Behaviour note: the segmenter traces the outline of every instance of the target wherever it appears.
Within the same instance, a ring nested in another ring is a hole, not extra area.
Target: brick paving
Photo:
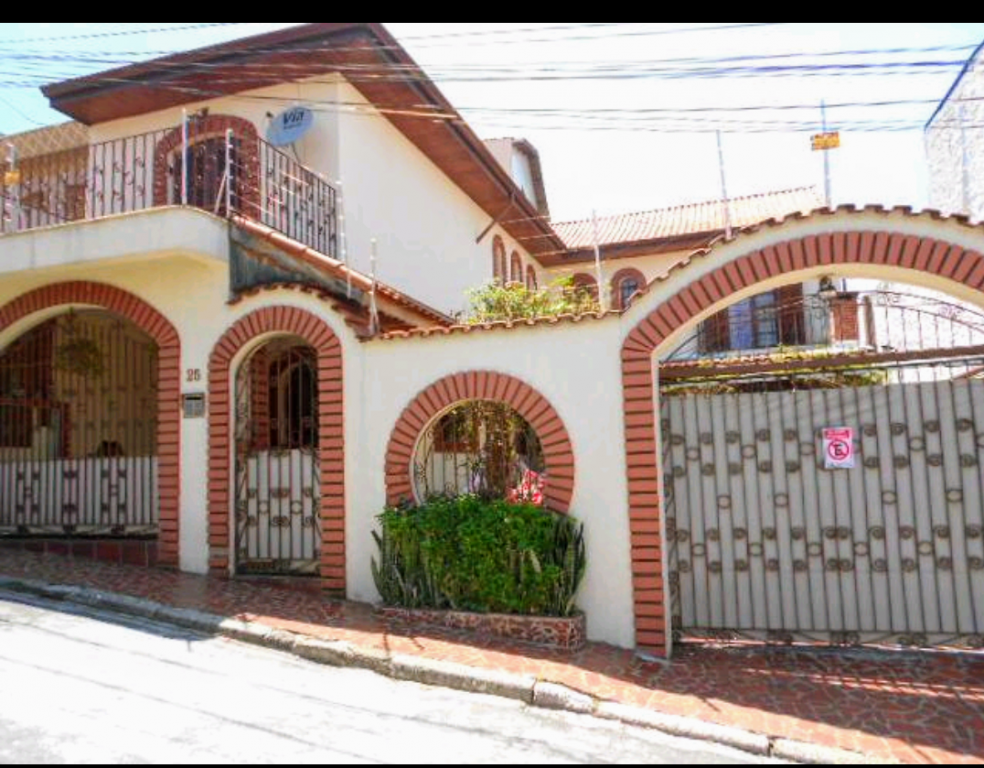
[[[577,653],[553,651],[499,639],[477,638],[451,630],[388,623],[375,615],[371,606],[325,599],[319,592],[268,584],[223,580],[124,565],[111,565],[51,555],[0,551],[0,575],[28,578],[55,584],[83,586],[149,599],[174,607],[197,609],[327,639],[344,640],[363,647],[533,675],[604,699],[750,730],[767,735],[817,743],[909,763],[954,764],[984,764],[984,655],[925,654],[703,646],[681,648],[670,665],[642,661],[631,652],[595,642]]]

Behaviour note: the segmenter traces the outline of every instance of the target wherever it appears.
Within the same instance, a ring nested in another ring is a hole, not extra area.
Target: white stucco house
[[[546,476],[545,506],[585,522],[589,570],[580,598],[591,639],[665,655],[670,649],[680,574],[670,555],[682,539],[664,516],[663,437],[677,444],[661,419],[659,367],[678,350],[696,357],[737,348],[812,343],[802,323],[779,326],[765,296],[799,295],[828,276],[917,283],[984,306],[984,236],[966,223],[900,209],[822,210],[810,189],[730,201],[732,237],[725,236],[720,203],[600,221],[604,275],[616,301],[607,311],[517,323],[458,325],[467,290],[497,278],[541,286],[563,275],[588,288],[595,281],[593,236],[586,223],[552,224],[539,157],[523,140],[481,141],[386,29],[378,23],[316,23],[49,85],[43,91],[70,123],[4,139],[10,152],[0,182],[0,539],[52,540],[52,549],[229,576],[260,573],[314,576],[328,590],[362,602],[377,599],[370,566],[376,517],[386,505],[419,497],[418,453],[453,441],[435,428],[457,403],[479,400],[509,404],[536,435]],[[707,426],[696,429],[696,455],[716,441]]]

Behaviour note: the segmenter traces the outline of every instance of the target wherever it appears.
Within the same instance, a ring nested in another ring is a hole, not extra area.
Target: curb
[[[513,699],[535,707],[589,715],[623,724],[655,730],[674,736],[728,746],[754,755],[810,764],[896,764],[869,755],[761,734],[741,729],[600,700],[578,691],[530,676],[472,667],[455,663],[361,648],[348,642],[323,640],[272,628],[259,623],[235,620],[191,609],[174,608],[148,600],[82,587],[56,586],[33,580],[0,576],[0,589],[162,622],[183,628],[289,653],[312,662],[329,666],[365,669],[394,679]]]

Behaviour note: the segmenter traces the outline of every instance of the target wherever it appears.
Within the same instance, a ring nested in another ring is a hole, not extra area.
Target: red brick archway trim
[[[231,365],[234,358],[252,340],[267,334],[290,334],[300,337],[314,348],[318,357],[319,387],[319,456],[321,476],[321,576],[323,589],[344,593],[346,584],[343,376],[342,344],[328,324],[311,313],[297,308],[278,306],[258,310],[241,319],[228,330],[213,349],[209,366],[210,415],[209,420],[209,569],[225,574],[231,565],[231,491],[233,484],[231,457],[232,432],[234,428]]]
[[[764,281],[814,268],[842,264],[896,267],[941,276],[979,291],[984,290],[984,255],[935,239],[884,232],[843,232],[808,236],[764,248],[731,261],[683,288],[640,321],[624,342],[621,353],[629,492],[629,505],[637,646],[662,655],[667,651],[665,600],[665,588],[662,577],[663,549],[661,544],[656,449],[656,408],[654,398],[653,353],[676,330],[734,294]]]
[[[567,430],[553,406],[534,389],[517,378],[502,373],[469,371],[446,377],[419,393],[401,415],[391,435],[386,456],[386,478],[387,504],[394,505],[413,499],[412,472],[413,453],[420,436],[435,417],[455,404],[470,400],[488,400],[508,404],[533,427],[541,441],[546,462],[547,479],[544,505],[557,512],[568,513],[573,495],[575,472],[573,451]]]
[[[78,281],[53,284],[29,292],[0,308],[0,331],[33,314],[49,309],[69,305],[96,306],[130,321],[151,337],[158,347],[158,403],[157,432],[159,514],[159,565],[175,568],[179,566],[180,470],[180,386],[181,352],[179,335],[167,318],[140,298],[124,290],[105,284]]]
[[[209,138],[224,137],[227,130],[232,130],[235,139],[239,141],[239,194],[244,206],[243,214],[256,217],[259,212],[259,138],[255,125],[250,121],[240,117],[225,115],[209,115],[203,118],[189,119],[189,145]],[[183,134],[180,126],[166,134],[156,145],[154,160],[154,179],[153,194],[155,207],[181,202],[169,200],[169,179],[168,168],[171,155],[182,146]]]

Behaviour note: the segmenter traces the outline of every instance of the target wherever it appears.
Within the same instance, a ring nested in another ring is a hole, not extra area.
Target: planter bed
[[[420,610],[386,607],[377,607],[377,614],[385,619],[412,625],[425,625],[457,630],[465,630],[481,637],[493,636],[531,643],[560,650],[578,651],[586,644],[586,619],[583,613],[567,618],[488,614],[480,614],[452,611]]]

